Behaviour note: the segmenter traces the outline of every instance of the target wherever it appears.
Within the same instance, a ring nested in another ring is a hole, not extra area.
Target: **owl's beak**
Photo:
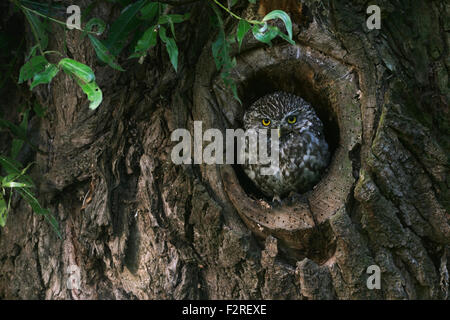
[[[277,128],[278,138],[282,137],[281,136],[281,128],[279,127]]]

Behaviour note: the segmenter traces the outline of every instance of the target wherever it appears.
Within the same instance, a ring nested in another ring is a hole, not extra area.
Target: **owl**
[[[243,166],[246,174],[264,194],[278,200],[292,192],[297,193],[304,193],[312,188],[319,180],[324,170],[328,165],[330,156],[329,149],[323,133],[323,124],[310,104],[298,96],[283,92],[276,92],[262,97],[251,105],[244,115],[243,121],[245,130],[253,129],[257,131],[261,129],[277,129],[279,138],[279,170],[275,170],[273,175],[263,175],[260,170],[263,164],[249,164],[247,160]],[[268,131],[267,138],[270,145],[270,131]]]

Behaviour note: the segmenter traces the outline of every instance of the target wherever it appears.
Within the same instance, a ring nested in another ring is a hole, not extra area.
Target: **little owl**
[[[244,164],[244,170],[247,175],[266,196],[271,196],[277,199],[292,192],[304,193],[312,188],[318,181],[321,175],[328,164],[330,156],[328,146],[323,133],[323,125],[312,106],[301,98],[295,95],[283,92],[278,92],[264,96],[253,103],[244,115],[244,129],[277,129],[279,138],[279,170],[275,170],[274,175],[261,175],[260,167],[267,167],[267,165],[257,164]],[[270,143],[270,131],[268,131],[268,143]]]

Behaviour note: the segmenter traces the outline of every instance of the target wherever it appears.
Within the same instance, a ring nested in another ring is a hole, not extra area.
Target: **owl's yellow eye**
[[[266,119],[268,118],[262,120],[262,124],[265,126],[269,126],[271,122],[270,119]]]
[[[296,123],[297,119],[296,116],[289,116],[287,119],[287,120],[289,124],[293,124]]]

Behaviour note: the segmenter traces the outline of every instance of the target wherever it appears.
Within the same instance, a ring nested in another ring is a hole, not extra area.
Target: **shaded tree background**
[[[126,72],[120,73],[98,63],[93,49],[80,32],[62,30],[55,27],[50,38],[50,49],[63,51],[65,42],[68,56],[93,67],[105,100],[96,111],[89,110],[85,96],[72,80],[60,73],[49,86],[41,86],[31,93],[26,85],[16,86],[18,70],[33,40],[23,18],[7,3],[1,3],[2,30],[18,36],[12,37],[14,52],[2,57],[2,65],[17,57],[18,63],[3,88],[1,110],[10,120],[17,120],[17,108],[35,99],[49,110],[45,118],[33,117],[30,121],[30,138],[43,153],[25,147],[20,157],[25,161],[35,161],[31,176],[39,185],[39,199],[56,215],[64,238],[60,241],[42,218],[34,214],[26,203],[16,198],[6,227],[0,230],[0,298],[53,299],[221,299],[448,299],[449,216],[449,119],[448,96],[450,5],[445,1],[374,1],[382,10],[381,30],[370,31],[365,28],[367,1],[327,1],[303,0],[301,6],[287,8],[295,19],[295,40],[302,48],[311,49],[350,69],[359,89],[354,98],[360,108],[361,140],[351,152],[353,182],[344,204],[332,213],[327,221],[328,251],[319,257],[309,254],[291,255],[275,235],[261,239],[242,220],[214,168],[202,165],[176,166],[170,160],[172,130],[181,127],[191,128],[193,120],[202,119],[209,105],[211,114],[220,113],[221,99],[212,100],[214,85],[204,74],[214,66],[210,46],[217,34],[206,19],[212,12],[205,0],[174,7],[173,12],[191,12],[191,19],[176,28],[180,57],[178,73],[173,70],[164,47],[158,44],[141,65],[131,60],[121,60]],[[374,263],[382,268],[381,290],[368,290],[366,268]],[[81,271],[81,290],[67,290],[67,267],[77,264]],[[93,13],[106,21],[114,21],[120,9],[106,2],[95,7]],[[241,54],[255,50],[271,50],[247,37]],[[257,15],[257,7],[242,1],[235,10],[245,15]],[[1,134],[1,152],[9,149],[10,136]],[[227,31],[234,31],[238,21],[226,18]],[[81,8],[87,7],[89,1],[78,1]]]

